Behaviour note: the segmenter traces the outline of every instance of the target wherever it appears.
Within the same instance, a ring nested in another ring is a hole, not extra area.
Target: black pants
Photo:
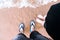
[[[18,34],[16,38],[12,40],[49,40],[49,39],[43,36],[38,32],[37,31],[33,31],[32,33],[31,31],[30,38],[28,38],[23,34],[22,33]]]

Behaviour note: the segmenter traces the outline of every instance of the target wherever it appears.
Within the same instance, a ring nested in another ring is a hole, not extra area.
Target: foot
[[[19,26],[19,32],[21,33],[25,32],[24,31],[25,26],[24,23],[21,23]]]
[[[35,21],[33,19],[30,23],[30,32],[34,31],[35,29]]]

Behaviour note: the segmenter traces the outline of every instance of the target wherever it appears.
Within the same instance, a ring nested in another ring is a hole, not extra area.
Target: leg
[[[30,25],[30,29],[31,35],[30,33],[30,38],[34,40],[47,40],[49,39],[45,37],[39,33],[40,32],[35,31],[35,22],[33,21],[31,21]]]
[[[42,35],[38,32],[37,31],[33,31],[32,33],[31,31],[30,37],[31,39],[36,40],[49,40],[49,39]]]
[[[17,36],[12,39],[14,40],[28,40],[28,38],[22,33],[17,34],[19,35],[15,35]]]
[[[28,40],[28,38],[23,34],[25,25],[22,23],[19,25],[19,31],[20,33],[12,40]]]

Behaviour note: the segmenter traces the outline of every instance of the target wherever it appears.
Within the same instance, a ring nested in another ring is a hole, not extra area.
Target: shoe
[[[24,31],[25,26],[24,23],[21,23],[19,26],[19,32],[23,33]]]
[[[30,23],[30,32],[34,31],[35,29],[35,21],[33,19]]]

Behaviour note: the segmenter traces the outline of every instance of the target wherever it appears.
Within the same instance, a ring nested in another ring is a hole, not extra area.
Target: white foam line
[[[55,2],[58,0],[53,0]]]
[[[34,6],[28,2],[26,1],[28,0],[21,0],[23,1],[19,2],[16,3],[19,8],[28,7],[37,8]]]
[[[40,6],[41,5],[45,5],[53,1],[54,2],[58,1],[56,0],[35,0],[36,3],[32,5],[31,3],[26,0],[22,0],[18,2],[14,3],[13,0],[0,0],[0,8],[2,9],[3,8],[7,8],[16,7],[20,8],[27,7],[36,8]]]
[[[14,7],[14,4],[12,0],[0,0],[0,8],[9,8]]]

